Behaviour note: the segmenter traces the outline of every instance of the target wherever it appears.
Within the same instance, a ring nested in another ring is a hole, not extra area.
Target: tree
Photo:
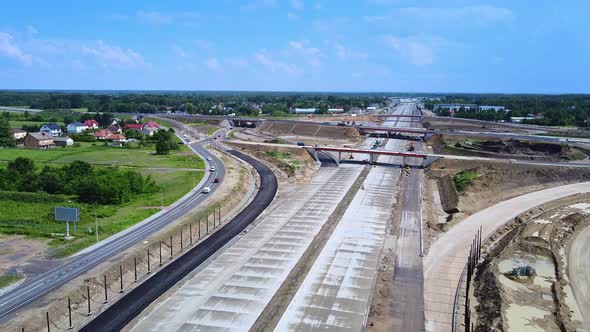
[[[161,155],[165,155],[169,154],[170,150],[170,145],[168,141],[164,137],[160,137],[157,142],[156,145],[156,154]]]
[[[9,124],[8,120],[4,119],[0,119],[0,147],[13,147],[15,146],[15,142],[10,125]]]
[[[21,175],[34,173],[35,169],[35,164],[33,160],[28,158],[22,157],[18,157],[13,161],[9,161],[7,169],[15,171]]]

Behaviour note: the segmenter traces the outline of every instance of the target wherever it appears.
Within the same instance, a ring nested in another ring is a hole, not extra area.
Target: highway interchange
[[[218,188],[213,178],[223,181],[225,170],[223,162],[203,146],[210,143],[250,163],[264,179],[255,199],[243,211],[211,238],[178,259],[165,274],[157,274],[136,290],[111,306],[84,327],[84,331],[125,329],[131,331],[194,330],[245,330],[260,326],[258,319],[269,306],[281,305],[268,328],[278,330],[364,330],[367,323],[387,222],[394,206],[399,208],[395,238],[395,257],[393,269],[393,295],[391,301],[392,331],[449,331],[454,302],[453,297],[463,267],[471,235],[482,225],[486,236],[519,213],[544,202],[575,193],[590,192],[590,187],[585,183],[522,196],[511,209],[500,209],[510,213],[481,212],[468,224],[469,230],[454,228],[435,243],[427,255],[423,257],[422,184],[422,159],[396,156],[380,156],[376,166],[359,163],[364,155],[350,152],[353,162],[332,153],[321,151],[317,154],[322,166],[312,180],[297,190],[273,200],[277,189],[276,179],[270,179],[272,172],[257,160],[223,146],[210,137],[196,142],[185,136],[191,149],[206,161],[206,169],[215,166],[192,191],[168,209],[72,257],[62,265],[21,285],[0,297],[0,321],[11,319],[15,312],[108,259],[155,234],[199,206],[208,197],[201,192],[204,187]],[[275,293],[288,282],[290,273],[300,261],[306,259],[306,250],[315,243],[324,226],[333,215],[339,213],[339,220],[294,293],[281,304],[276,302]],[[545,136],[484,132],[444,131],[450,135],[477,135],[481,137],[527,139],[551,142],[564,142],[563,138]],[[586,161],[568,163],[503,160],[501,162],[545,166],[590,167]],[[390,137],[378,150],[391,151],[407,151],[410,142]],[[382,128],[411,128],[420,123],[393,117],[383,121]],[[415,104],[404,104],[390,111],[392,115],[414,115],[420,113]],[[496,161],[491,158],[431,155],[437,157],[469,160]],[[426,147],[419,141],[411,141],[416,153],[426,153]],[[368,137],[358,148],[367,150],[376,140]],[[342,212],[337,211],[346,195],[352,195]],[[183,280],[175,291],[162,297],[164,291]],[[585,243],[573,247],[578,253],[587,252]],[[222,141],[228,130],[224,129],[214,135]],[[353,185],[358,177],[363,181],[359,189]],[[579,275],[573,282],[584,283],[586,278]],[[149,310],[145,310],[154,300],[159,303]],[[241,233],[252,221],[256,225]],[[587,143],[583,139],[570,142]],[[587,287],[577,285],[586,293]]]

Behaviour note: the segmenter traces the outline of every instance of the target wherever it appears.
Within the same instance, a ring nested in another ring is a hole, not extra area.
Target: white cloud
[[[291,0],[291,6],[296,10],[302,10],[304,7],[304,2],[301,0]]]
[[[282,72],[291,74],[296,72],[297,68],[294,64],[290,64],[283,62],[274,60],[267,52],[266,50],[262,50],[255,54],[254,58],[256,62],[268,69],[272,72]]]
[[[83,46],[82,49],[83,54],[94,57],[98,63],[105,67],[134,68],[149,67],[142,56],[138,53],[130,49],[122,49],[121,47],[109,45],[99,40],[92,46]]]
[[[367,60],[368,56],[368,54],[363,52],[359,52],[346,47],[340,43],[338,42],[328,42],[328,45],[333,48],[336,55],[339,59],[344,61],[352,59],[363,60]]]
[[[295,21],[299,19],[299,16],[296,14],[292,12],[288,12],[287,15],[288,20],[291,21]]]
[[[188,53],[182,48],[176,45],[174,45],[172,46],[172,50],[178,57],[182,57],[183,58],[188,56]]]
[[[411,63],[417,65],[431,65],[434,61],[434,52],[432,47],[424,40],[414,37],[406,37],[402,38],[389,35],[383,37],[384,44],[398,52],[402,58]]]
[[[208,69],[213,70],[214,70],[218,69],[219,65],[218,60],[215,58],[211,58],[206,60],[205,60],[204,64],[206,65]]]
[[[195,12],[183,12],[167,13],[155,11],[139,11],[135,14],[139,20],[146,23],[159,25],[164,24],[169,24],[178,22],[189,23],[199,18],[200,18],[200,14]]]
[[[309,47],[307,41],[290,41],[288,44],[290,53],[294,53],[297,56],[302,57],[306,61],[313,66],[320,66],[320,61],[321,53],[319,49],[314,47]]]
[[[20,47],[14,42],[12,35],[4,32],[0,32],[0,55],[13,59],[19,62],[24,65],[28,66],[32,65],[33,61],[33,56],[22,51]]]

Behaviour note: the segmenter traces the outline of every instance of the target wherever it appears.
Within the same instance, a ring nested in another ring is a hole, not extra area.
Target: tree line
[[[542,117],[523,121],[523,123],[553,126],[567,126],[590,127],[590,95],[502,95],[485,94],[487,95],[450,95],[443,98],[439,101],[430,101],[425,103],[425,107],[429,109],[433,109],[434,105],[439,103],[448,104],[452,104],[457,103],[462,104],[491,105],[504,106],[508,111],[483,111],[459,109],[455,115],[456,117],[495,121],[505,120],[510,122],[510,117],[526,117],[530,114],[541,114]],[[449,116],[448,110],[441,110],[436,112],[442,116]]]
[[[75,161],[70,164],[59,167],[45,166],[37,172],[34,161],[28,158],[19,157],[9,162],[6,169],[0,169],[0,190],[22,192],[43,192],[51,194],[77,195],[79,202],[101,204],[121,204],[132,200],[138,195],[157,192],[156,182],[149,176],[144,176],[133,170],[125,170],[115,167],[96,167],[84,161]]]
[[[239,115],[257,116],[261,110],[268,113],[275,112],[285,113],[290,107],[314,107],[324,112],[330,107],[341,107],[347,110],[353,107],[365,108],[374,102],[383,106],[387,103],[386,97],[380,95],[362,94],[282,93],[201,93],[197,92],[175,93],[171,92],[153,93],[89,93],[43,92],[28,92],[0,91],[0,105],[27,106],[31,108],[48,110],[55,109],[87,108],[91,112],[130,113],[154,113],[165,110],[169,107],[192,114],[207,114],[218,115],[232,113]],[[221,103],[224,107],[217,108]]]

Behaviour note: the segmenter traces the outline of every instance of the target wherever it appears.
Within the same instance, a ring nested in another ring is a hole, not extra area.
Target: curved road
[[[228,150],[228,152],[252,165],[260,176],[260,187],[255,197],[246,208],[219,230],[211,235],[156,273],[150,278],[109,307],[80,329],[80,331],[119,331],[143,310],[165,292],[206,260],[229,241],[240,233],[267,208],[274,198],[278,188],[277,179],[269,168],[255,159],[235,150]]]
[[[210,157],[211,161],[205,161],[208,170],[210,164],[215,165],[216,172],[206,171],[207,179],[201,185],[182,201],[148,222],[144,222],[119,234],[114,235],[92,250],[80,254],[71,258],[64,264],[54,269],[36,277],[22,284],[18,287],[0,297],[0,322],[10,318],[17,310],[27,305],[99,264],[109,259],[167,226],[193,209],[206,199],[208,195],[201,192],[203,187],[209,186],[212,193],[220,184],[213,184],[213,178],[218,177],[221,183],[225,174],[225,167],[219,159],[209,152],[200,144],[190,144],[190,148],[205,159]]]
[[[570,249],[568,260],[568,271],[576,301],[583,317],[585,328],[590,332],[590,226],[586,226],[575,238]]]

